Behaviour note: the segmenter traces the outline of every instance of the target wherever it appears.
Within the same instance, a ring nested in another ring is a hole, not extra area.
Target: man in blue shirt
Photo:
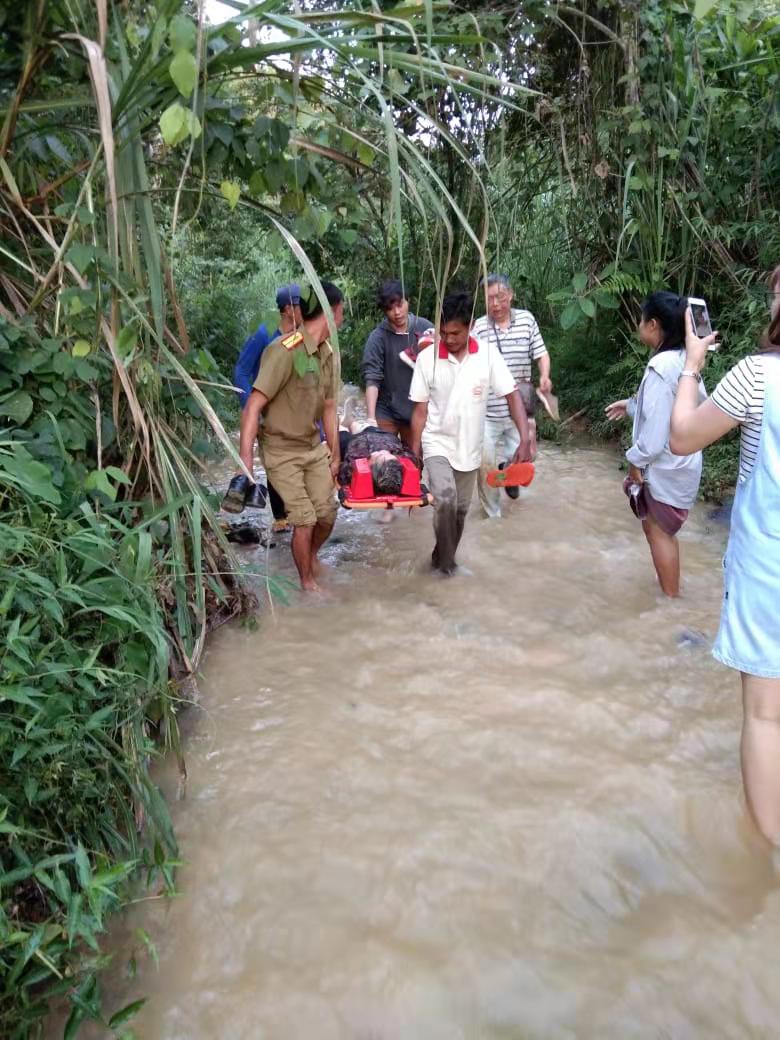
[[[262,354],[268,344],[281,335],[289,334],[300,326],[302,319],[300,309],[300,286],[294,282],[279,288],[276,294],[276,301],[280,314],[279,325],[273,333],[269,332],[266,325],[262,324],[246,341],[240,353],[234,369],[234,384],[240,391],[240,402],[243,409],[258,373]]]
[[[279,336],[286,335],[296,330],[303,323],[300,307],[300,286],[294,282],[280,287],[276,294],[276,303],[280,313],[279,324],[274,333],[269,333],[266,325],[262,324],[246,341],[237,360],[234,371],[234,385],[240,390],[240,399],[242,410],[246,404],[253,385],[258,376],[262,355],[266,347]],[[274,530],[281,530],[287,527],[286,513],[282,499],[269,482],[268,487],[269,499],[274,519]]]

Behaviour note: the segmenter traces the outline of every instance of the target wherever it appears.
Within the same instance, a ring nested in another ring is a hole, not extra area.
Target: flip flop
[[[533,481],[535,471],[534,464],[529,462],[512,463],[504,468],[489,471],[486,478],[488,485],[492,487],[526,487]]]
[[[537,397],[551,418],[557,423],[560,419],[559,415],[558,398],[551,393],[546,394],[536,387],[536,393]]]

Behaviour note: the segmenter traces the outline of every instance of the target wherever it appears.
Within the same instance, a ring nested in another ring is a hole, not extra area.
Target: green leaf
[[[596,314],[596,305],[593,299],[586,297],[581,297],[578,302],[581,310],[585,315],[591,318],[594,318]]]
[[[190,97],[197,81],[198,73],[197,63],[193,55],[187,51],[182,50],[177,53],[172,60],[169,67],[170,76],[181,94],[185,97]]]
[[[134,327],[130,325],[122,327],[117,337],[116,344],[117,353],[125,363],[135,350],[137,343],[137,335]]]
[[[190,110],[186,110],[186,117],[187,131],[196,140],[201,133],[201,125],[199,120],[195,114]]]
[[[197,37],[197,28],[192,19],[180,14],[171,19],[169,30],[169,45],[174,52],[194,50]]]
[[[68,165],[72,165],[73,159],[64,144],[55,135],[46,135],[46,141],[52,153]]]
[[[42,696],[42,692],[32,687],[27,687],[4,685],[0,687],[0,701],[7,700],[36,708],[40,707],[33,698]]]
[[[79,842],[76,850],[75,857],[79,882],[84,889],[88,888],[91,883],[91,871],[87,855],[83,845]]]
[[[565,330],[572,328],[580,318],[581,312],[578,301],[574,300],[565,307],[560,317],[560,321],[561,327]]]
[[[188,124],[188,111],[179,102],[175,102],[163,112],[159,123],[164,142],[169,146],[174,147],[186,139],[189,133]]]
[[[228,203],[231,210],[234,210],[240,198],[241,190],[240,186],[236,181],[225,181],[221,182],[220,189],[221,193]]]
[[[12,456],[0,454],[0,485],[5,477],[6,482],[20,489],[34,499],[40,499],[52,505],[59,505],[61,501],[60,493],[53,487],[51,470],[44,464],[35,460],[21,444],[14,444]]]
[[[78,1007],[74,1007],[66,1023],[63,1035],[63,1040],[75,1040],[78,1034],[81,1025],[86,1017],[86,1012]]]
[[[131,1020],[146,1003],[147,998],[142,998],[131,1003],[115,1013],[109,1021],[109,1027],[115,1029]]]
[[[358,145],[357,150],[357,157],[360,162],[365,165],[370,166],[374,161],[376,154],[375,150],[371,146],[366,143],[361,141]]]
[[[82,358],[90,354],[91,350],[91,344],[88,340],[82,339],[77,339],[73,345],[71,352],[73,357]]]
[[[116,481],[122,484],[127,485],[131,484],[131,480],[124,471],[114,466],[107,466],[104,471]]]
[[[66,254],[66,260],[73,264],[79,273],[83,275],[86,270],[95,258],[95,249],[93,246],[80,243],[74,243],[68,250]]]
[[[410,88],[410,84],[406,81],[397,69],[391,68],[387,76],[388,85],[392,91],[398,94],[403,95],[409,92]]]
[[[25,423],[30,416],[33,410],[33,400],[29,394],[22,390],[17,390],[8,397],[4,399],[0,406],[0,415],[6,416],[19,425]]]
[[[586,289],[588,279],[587,274],[583,272],[577,272],[572,279],[572,285],[575,292],[580,293]]]
[[[704,19],[709,12],[716,6],[717,0],[696,0],[694,11],[694,17],[700,20]]]
[[[90,491],[95,491],[103,494],[112,502],[116,500],[117,494],[117,489],[110,481],[106,471],[103,469],[98,469],[90,472],[85,481],[85,490]]]
[[[152,60],[156,62],[158,58],[162,44],[166,34],[167,22],[163,16],[159,16],[153,27],[151,44]]]

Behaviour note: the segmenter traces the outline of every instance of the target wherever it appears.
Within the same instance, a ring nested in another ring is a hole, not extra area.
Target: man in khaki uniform
[[[253,463],[253,444],[261,411],[264,416],[262,431],[262,452],[268,478],[283,499],[290,522],[293,526],[292,551],[303,590],[316,590],[317,553],[332,531],[337,509],[334,493],[334,478],[340,463],[336,404],[338,393],[333,351],[328,340],[329,331],[326,317],[316,296],[312,292],[301,299],[302,329],[274,340],[264,351],[257,377],[242,415],[240,445],[240,457],[251,474]],[[343,320],[343,295],[331,282],[321,282],[338,328]],[[323,419],[327,445],[321,441],[316,422]]]

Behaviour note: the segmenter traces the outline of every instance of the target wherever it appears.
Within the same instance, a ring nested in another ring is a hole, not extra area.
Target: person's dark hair
[[[470,327],[473,319],[474,304],[472,295],[467,292],[454,292],[445,296],[442,303],[441,322],[444,324],[452,321],[456,321]]]
[[[655,319],[659,324],[663,332],[664,337],[656,353],[684,347],[686,334],[685,315],[688,305],[688,298],[666,291],[657,291],[652,293],[644,300],[641,310],[643,321],[649,321]]]
[[[385,313],[396,301],[402,300],[407,298],[401,280],[389,279],[383,281],[378,288],[376,296],[376,306]]]
[[[373,463],[371,469],[375,493],[379,495],[400,495],[403,482],[403,469],[397,458]]]
[[[323,309],[313,287],[309,287],[302,291],[300,304],[303,320],[312,320],[323,313]],[[328,302],[332,308],[343,301],[343,294],[336,285],[328,281],[321,281],[322,290]]]
[[[762,351],[780,353],[780,307],[770,320],[770,323],[762,338],[761,345]],[[780,264],[773,269],[768,281],[768,292],[773,293],[780,294]]]

